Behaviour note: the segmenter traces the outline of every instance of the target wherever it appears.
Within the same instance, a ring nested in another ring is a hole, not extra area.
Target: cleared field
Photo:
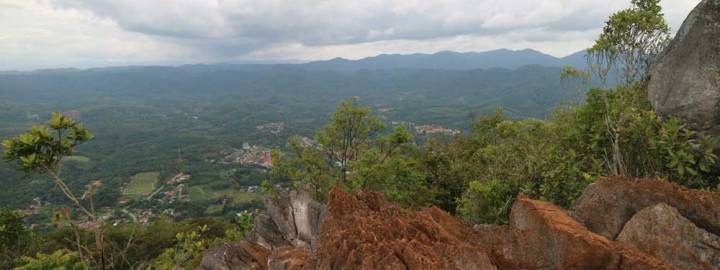
[[[245,203],[261,199],[260,195],[256,193],[250,193],[243,191],[229,189],[227,190],[208,190],[200,186],[189,187],[188,191],[191,201],[204,201],[214,199],[218,199],[222,197],[228,197],[232,198],[233,203]]]
[[[261,199],[260,195],[256,193],[250,193],[242,191],[230,190],[224,190],[220,191],[214,191],[213,193],[213,197],[218,198],[225,196],[229,197],[233,199],[233,203],[245,203]]]
[[[223,206],[218,204],[208,206],[204,212],[207,215],[217,215],[221,213],[223,209]]]
[[[146,172],[142,173],[139,173],[131,177],[131,181],[125,189],[123,194],[124,198],[135,199],[145,196],[147,196],[155,190],[159,177],[159,172]]]
[[[63,158],[63,161],[72,162],[77,162],[84,163],[92,161],[87,157],[83,156],[68,156]]]
[[[212,195],[207,192],[200,186],[196,186],[188,188],[188,191],[187,191],[191,201],[195,201],[196,202],[200,201],[204,201],[212,199]]]

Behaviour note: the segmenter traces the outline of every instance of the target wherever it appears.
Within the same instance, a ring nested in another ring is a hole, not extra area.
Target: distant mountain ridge
[[[409,69],[465,70],[497,68],[514,69],[524,66],[535,65],[554,67],[560,67],[564,65],[570,65],[581,68],[586,65],[585,50],[560,58],[531,49],[517,50],[499,49],[485,52],[467,52],[463,53],[450,51],[444,51],[432,54],[411,54],[407,55],[393,54],[386,54],[355,60],[340,58],[322,61],[316,61],[298,65],[306,69],[319,70],[349,71],[368,70]]]
[[[365,70],[420,69],[425,70],[467,70],[499,68],[504,69],[515,69],[525,66],[561,67],[565,65],[569,65],[584,69],[587,64],[584,50],[562,57],[557,57],[532,49],[515,50],[501,49],[483,52],[465,52],[443,51],[431,54],[385,54],[354,60],[339,58],[301,63],[227,63],[205,64],[190,64],[178,66],[149,65],[129,66],[114,66],[83,69],[75,68],[64,68],[42,69],[31,71],[0,71],[0,75],[39,73],[59,73],[93,71],[105,72],[110,71],[147,69],[180,68],[188,70],[242,70],[247,71],[287,69],[297,69],[315,71],[336,71],[351,72]]]

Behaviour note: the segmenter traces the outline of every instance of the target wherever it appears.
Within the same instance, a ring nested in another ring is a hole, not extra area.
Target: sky
[[[462,52],[530,48],[561,57],[589,47],[600,32],[605,21],[613,13],[630,6],[630,0],[0,0],[0,70],[25,70],[72,67],[82,68],[129,65],[173,65],[203,63],[259,63],[318,60],[340,57],[354,59],[384,54],[432,53],[446,50]],[[666,18],[673,31],[677,30],[686,16],[701,0],[661,0]]]

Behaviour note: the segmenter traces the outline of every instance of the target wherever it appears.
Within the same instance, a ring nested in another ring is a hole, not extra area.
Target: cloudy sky
[[[385,53],[430,53],[444,50],[463,51],[483,51],[500,48],[520,49],[532,48],[557,56],[563,56],[588,47],[599,33],[606,18],[614,12],[629,6],[630,0],[0,0],[0,70],[24,70],[44,68],[158,64],[167,65],[194,63],[239,62],[255,62],[327,59],[337,57],[355,59]],[[671,29],[676,30],[690,11],[701,0],[661,0]]]

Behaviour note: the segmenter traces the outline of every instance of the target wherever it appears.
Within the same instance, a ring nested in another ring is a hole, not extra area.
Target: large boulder
[[[476,226],[482,235],[482,241],[492,247],[492,255],[502,269],[651,269],[673,269],[668,264],[628,246],[613,241],[589,231],[582,225],[573,219],[562,209],[549,203],[522,198],[518,198],[512,207],[509,226]]]
[[[631,220],[627,222],[618,237],[617,241],[634,247],[646,253],[668,262],[678,269],[692,270],[697,269],[720,269],[720,237],[695,226],[691,221],[681,215],[678,210],[664,203],[660,203],[642,210],[633,216]]]
[[[577,199],[571,211],[571,216],[586,226],[589,230],[604,236],[611,240],[615,239],[625,225],[635,214],[643,209],[660,203],[664,203],[677,209],[682,216],[686,217],[699,227],[714,234],[720,234],[720,193],[688,189],[667,181],[660,180],[638,179],[620,177],[600,178],[585,189],[581,197]]]
[[[254,230],[250,232],[247,237],[248,241],[256,242],[271,250],[274,247],[291,246],[309,249],[319,232],[320,224],[324,210],[324,205],[313,200],[312,196],[306,192],[291,191],[287,194],[285,194],[275,197],[268,197],[264,199],[265,211],[257,215],[255,219]]]
[[[214,247],[205,252],[202,262],[198,269],[206,270],[275,269],[302,269],[309,256],[311,248],[320,230],[320,223],[325,209],[324,205],[313,200],[310,194],[304,192],[293,191],[274,197],[267,197],[264,202],[265,210],[255,216],[253,228],[246,236],[246,240],[239,242]]]
[[[353,195],[335,189],[328,195],[327,210],[321,228],[318,246],[307,265],[307,269],[496,269],[479,238],[479,234],[468,224],[436,208],[432,208],[421,211],[403,209],[386,201],[380,194],[372,192],[363,192]]]
[[[692,128],[715,135],[720,135],[720,0],[703,0],[689,15],[668,47],[656,60],[650,70],[649,97],[652,104],[658,114],[665,117],[674,116],[680,118]]]

